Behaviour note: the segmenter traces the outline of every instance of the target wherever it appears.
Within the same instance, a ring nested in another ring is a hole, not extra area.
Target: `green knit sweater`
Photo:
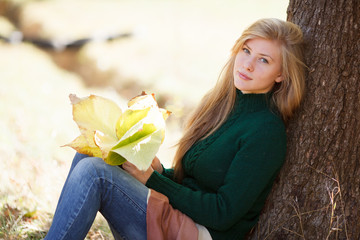
[[[280,116],[270,106],[270,94],[243,94],[238,90],[235,107],[225,123],[215,132],[207,138],[194,144],[190,150],[186,153],[182,161],[185,172],[185,176],[181,184],[173,182],[173,169],[164,169],[163,175],[155,171],[147,181],[146,186],[166,195],[173,207],[186,214],[196,222],[206,227],[214,240],[219,239],[242,239],[256,223],[274,181],[284,161],[286,152],[286,135],[285,128]]]

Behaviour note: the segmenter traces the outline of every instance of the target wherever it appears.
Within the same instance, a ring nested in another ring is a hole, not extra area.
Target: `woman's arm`
[[[160,161],[157,157],[155,157],[151,165],[153,169],[164,176],[173,180],[174,172],[174,170],[172,168],[168,169],[164,168]]]
[[[159,158],[155,156],[155,157],[152,162],[151,166],[153,169],[161,174],[163,173],[163,169],[164,170],[162,165],[159,159],[157,159]]]
[[[176,183],[158,173],[153,172],[145,185],[167,196],[173,207],[178,209],[190,217],[196,222],[205,226],[216,230],[223,231],[232,226],[250,212],[255,212],[255,215],[261,208],[276,176],[284,161],[286,148],[286,138],[281,136],[285,136],[284,129],[276,124],[267,123],[266,129],[271,129],[268,131],[261,131],[261,129],[251,134],[243,141],[240,149],[233,160],[225,176],[223,183],[216,192],[196,191]]]

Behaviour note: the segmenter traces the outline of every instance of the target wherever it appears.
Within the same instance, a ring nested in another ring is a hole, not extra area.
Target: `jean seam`
[[[92,189],[92,187],[95,183],[95,181],[101,179],[98,177],[94,179],[90,185],[89,190],[82,196],[85,196],[81,198],[81,202],[80,207],[76,209],[76,213],[73,214],[69,217],[71,220],[68,225],[65,229],[63,236],[62,235],[61,239],[67,239],[65,238],[69,231],[69,230],[73,225],[80,211],[84,206],[85,199],[86,199]]]
[[[112,186],[114,191],[117,191],[124,196],[124,200],[129,204],[133,206],[135,210],[139,212],[139,214],[144,214],[146,218],[147,206],[145,199],[145,208],[137,202],[140,202],[129,195],[127,191],[124,191],[120,184],[117,184],[116,182],[100,173],[98,169],[97,169],[92,162],[92,170],[93,168],[92,174],[91,181],[88,181],[88,191],[84,191],[80,198],[79,207],[74,210],[70,215],[68,225],[64,228],[65,230],[60,232],[59,239],[67,239],[68,235],[78,216],[81,211],[84,207],[86,200],[94,188],[93,186],[97,184],[98,186],[98,194],[100,194],[101,198],[100,200],[102,201],[105,199],[101,196],[104,196],[103,191],[105,188],[104,186],[107,184],[111,184],[108,186]],[[114,228],[118,231],[116,225],[111,222]],[[127,174],[124,170],[123,174]],[[99,211],[101,210],[101,206],[98,210]],[[135,178],[134,181],[138,181]],[[118,173],[121,174],[123,173]]]
[[[88,190],[83,196],[81,199],[80,203],[81,203],[79,208],[77,209],[76,213],[71,215],[69,218],[73,216],[73,217],[69,223],[69,225],[65,228],[66,230],[64,234],[62,239],[65,239],[66,235],[68,234],[69,230],[73,225],[82,208],[84,207],[85,200],[93,188],[92,186],[97,182],[100,178],[95,166],[92,164],[91,164],[93,169],[95,170],[96,174],[97,175],[92,175],[92,180],[89,186]]]
[[[121,193],[124,197],[126,201],[130,204],[134,206],[135,209],[146,216],[147,210],[143,208],[143,207],[136,203],[138,202],[136,201],[128,195],[126,191],[123,191],[121,187],[119,187],[119,185],[114,182],[107,180],[109,179],[101,178],[102,180],[107,182],[113,185],[116,190],[117,191]],[[119,233],[122,232],[117,228],[117,224],[115,224],[109,219],[107,219],[116,231]],[[127,239],[127,237],[124,237],[122,236],[123,239]]]
[[[125,196],[140,210],[144,213],[146,213],[146,209],[144,209],[138,204],[136,204],[136,201],[129,196],[125,191],[123,191],[121,187],[113,181],[111,181],[100,174],[99,175],[98,170],[97,168],[93,166],[93,162],[92,165],[96,173],[97,177],[98,178],[109,183],[115,187]],[[121,173],[123,174],[127,174],[124,170],[120,170],[125,172]],[[133,180],[135,181],[139,181],[134,178]],[[128,176],[131,177],[131,175]],[[141,184],[140,181],[139,184]]]
[[[128,193],[127,195],[127,192],[122,190],[122,189],[119,185],[114,182],[107,180],[109,179],[101,178],[101,177],[99,178],[111,184],[127,198],[127,200],[130,200],[133,205],[138,209],[144,213],[146,213],[146,209],[145,209],[141,206],[138,204],[137,205],[137,201],[132,198]]]
[[[123,190],[123,187],[116,182],[111,179],[106,177],[102,174],[100,173],[98,168],[94,166],[94,162],[91,162],[94,169],[96,173],[96,175],[105,185],[105,181],[106,182],[111,185],[114,189],[123,195],[125,200],[134,207],[134,209],[140,213],[145,215],[145,219],[146,217],[146,213],[147,203],[145,204],[145,208],[138,204],[136,200],[131,197],[132,196],[128,194],[128,192]],[[115,229],[118,233],[123,232],[118,230],[117,224],[115,224],[109,219],[107,219]],[[129,174],[123,170],[119,170],[123,172],[116,173],[119,174]],[[133,181],[137,181],[134,177]],[[126,176],[129,177],[133,177],[130,175]],[[122,237],[126,240],[127,238]],[[141,184],[140,181],[139,184]],[[100,199],[103,200],[103,199],[104,198]],[[99,211],[101,210],[100,208]]]

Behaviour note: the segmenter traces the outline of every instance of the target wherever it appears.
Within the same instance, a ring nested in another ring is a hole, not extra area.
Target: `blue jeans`
[[[111,166],[107,164],[101,159],[77,153],[74,158],[69,174],[62,190],[50,229],[45,239],[52,240],[59,239],[76,240],[85,238],[95,218],[98,211],[106,218],[113,231],[120,235],[122,239],[146,239],[146,216],[148,188],[117,166]]]

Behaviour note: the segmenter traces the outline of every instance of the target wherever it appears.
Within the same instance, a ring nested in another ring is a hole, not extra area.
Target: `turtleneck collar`
[[[236,112],[240,111],[245,112],[243,111],[253,112],[261,110],[265,108],[272,108],[273,106],[271,98],[272,96],[272,92],[257,94],[249,93],[251,94],[244,94],[239,90],[237,88],[236,93],[236,99],[233,111]]]

